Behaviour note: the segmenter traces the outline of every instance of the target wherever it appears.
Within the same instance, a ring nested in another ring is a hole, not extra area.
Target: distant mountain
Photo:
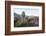
[[[20,15],[16,13],[14,13],[14,17],[21,18],[21,15]]]
[[[14,13],[14,17],[17,17],[18,19],[23,18],[22,15],[20,15],[16,13]],[[25,14],[25,18],[33,18],[37,17],[38,19],[38,16],[26,16]]]

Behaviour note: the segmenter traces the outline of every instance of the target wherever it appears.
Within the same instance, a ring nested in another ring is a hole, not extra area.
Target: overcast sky
[[[14,10],[14,13],[20,14],[21,15],[24,10],[25,14],[25,15],[29,16],[33,16],[31,15],[35,16],[39,16],[39,9],[34,9],[30,8],[32,9],[28,8],[14,8],[13,12]]]

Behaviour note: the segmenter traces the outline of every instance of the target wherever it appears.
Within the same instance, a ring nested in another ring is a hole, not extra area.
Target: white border
[[[18,5],[11,5],[11,31],[10,29],[11,32],[18,31],[22,31],[33,30],[42,30],[42,7],[40,6],[24,6],[20,5],[22,6]],[[14,19],[13,12],[14,14],[13,9],[14,8],[16,7],[17,8],[39,8],[40,9],[39,14],[39,27],[17,27],[19,28],[15,27],[14,29],[14,21],[13,23]]]

